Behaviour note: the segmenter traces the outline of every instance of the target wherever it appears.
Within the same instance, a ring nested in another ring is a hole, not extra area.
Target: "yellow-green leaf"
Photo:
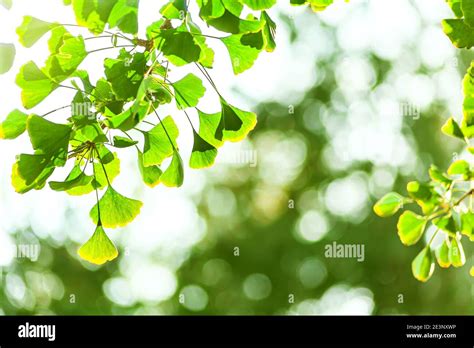
[[[169,187],[180,187],[183,183],[184,178],[184,174],[183,163],[178,151],[174,151],[172,160],[169,166],[162,175],[160,179],[163,184]]]
[[[79,256],[83,259],[87,261],[97,265],[101,265],[108,261],[115,259],[118,255],[117,249],[113,243],[108,237],[101,225],[98,225],[94,233],[90,239],[83,245],[82,245],[78,251]]]
[[[428,281],[431,277],[433,273],[435,268],[435,264],[431,249],[428,247],[426,247],[416,256],[412,263],[412,272],[415,278],[420,281],[424,282]]]
[[[98,207],[100,210],[100,220],[103,226],[109,228],[123,227],[133,221],[138,215],[143,204],[142,202],[123,196],[110,186],[109,186],[105,193],[96,205],[92,209],[90,213],[91,218],[97,224],[99,221]]]
[[[427,219],[414,213],[411,211],[405,211],[400,217],[397,224],[398,234],[403,244],[409,246],[417,243],[420,239],[423,234],[426,225]]]
[[[390,192],[381,198],[374,206],[374,211],[378,216],[383,217],[388,217],[393,215],[402,207],[404,200],[402,196],[394,192]]]

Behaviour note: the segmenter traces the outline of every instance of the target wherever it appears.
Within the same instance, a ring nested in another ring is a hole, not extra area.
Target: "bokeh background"
[[[426,285],[412,278],[410,264],[433,231],[415,247],[403,247],[396,234],[396,217],[382,220],[373,214],[371,207],[380,196],[391,190],[402,192],[411,179],[426,180],[430,162],[445,169],[454,156],[463,157],[458,143],[442,135],[439,128],[450,115],[461,117],[461,77],[474,56],[469,51],[458,53],[441,31],[440,20],[453,16],[444,0],[362,0],[340,1],[321,14],[290,6],[283,0],[270,12],[278,24],[277,49],[273,54],[262,54],[251,71],[234,77],[223,47],[211,42],[218,58],[211,75],[230,103],[258,112],[258,127],[244,143],[224,146],[214,167],[202,171],[187,170],[183,188],[146,188],[140,181],[133,153],[121,150],[122,172],[114,185],[120,192],[145,202],[141,215],[128,227],[108,232],[121,251],[117,259],[99,268],[80,260],[76,250],[95,230],[88,216],[95,197],[72,197],[46,189],[19,196],[10,185],[11,166],[17,153],[30,151],[27,137],[0,145],[0,314],[369,314],[474,314],[474,285],[469,273],[474,249],[465,242],[468,264],[460,269],[439,270]],[[17,42],[15,30],[25,14],[60,23],[74,23],[73,12],[60,1],[15,0],[10,12],[0,6],[0,42]],[[19,67],[30,59],[41,64],[46,57],[46,36],[32,50],[17,46],[17,56],[13,70],[0,78],[0,120],[21,104],[14,78]],[[365,260],[325,258],[325,246],[331,243],[364,245]],[[140,11],[141,32],[156,19],[164,1],[141,0]],[[63,105],[72,92],[57,91],[33,111],[40,114]],[[89,59],[81,66],[97,78],[103,74],[102,59],[115,53],[107,50]],[[40,245],[39,260],[19,259],[15,254],[18,245]],[[178,142],[189,152],[190,129],[182,131]],[[215,97],[207,96],[200,105],[207,111],[215,111]],[[49,119],[63,122],[69,115],[59,112]],[[185,117],[173,114],[179,123]],[[54,178],[65,178],[66,170]]]

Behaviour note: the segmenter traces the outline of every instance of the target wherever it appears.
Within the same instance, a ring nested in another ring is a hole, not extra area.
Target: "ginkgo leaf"
[[[448,268],[451,266],[451,262],[449,256],[449,252],[450,248],[447,239],[445,239],[441,245],[440,245],[436,251],[436,256],[439,266],[443,268]]]
[[[243,33],[239,35],[232,35],[221,39],[227,49],[229,53],[234,73],[237,75],[247,70],[252,67],[258,56],[261,51],[261,46],[260,49],[250,45],[243,44],[242,41],[246,37]],[[262,40],[262,47],[263,45],[263,38],[260,32],[256,34],[254,34]]]
[[[111,27],[118,27],[122,32],[132,34],[137,34],[138,30],[138,10],[139,0],[114,0],[115,4],[108,18],[108,22]]]
[[[143,180],[146,185],[152,188],[159,184],[160,183],[160,179],[163,172],[162,171],[158,166],[145,166],[143,162],[143,155],[139,150],[138,152],[138,164],[139,170]]]
[[[394,215],[402,206],[404,202],[404,197],[394,192],[391,192],[382,197],[374,206],[374,211],[378,216],[383,217],[388,217]]]
[[[175,92],[175,97],[177,106],[179,109],[183,109],[197,106],[199,102],[199,99],[203,97],[206,91],[201,79],[194,75],[195,74],[190,73],[178,81],[173,83],[172,85]]]
[[[233,34],[243,34],[252,32],[256,32],[262,29],[263,23],[258,20],[254,19],[242,19],[237,16],[227,9],[226,9],[223,15],[219,17],[215,18],[209,18],[206,20],[207,24],[212,26],[220,31]]]
[[[263,10],[268,9],[275,5],[276,4],[276,0],[242,0],[242,2],[248,6],[253,10]]]
[[[45,186],[47,180],[52,174],[55,168],[45,155],[34,155],[22,154],[18,156],[17,162],[13,165],[11,178],[12,180],[12,185],[17,193],[23,194],[33,189],[39,190]]]
[[[27,128],[31,143],[36,153],[48,155],[58,160],[57,165],[62,165],[65,163],[69,145],[69,140],[71,135],[72,129],[69,125],[64,125],[55,123],[35,115],[30,115],[27,121]]]
[[[58,24],[46,22],[31,16],[25,16],[21,25],[18,27],[16,31],[19,37],[19,41],[23,46],[27,47],[31,47],[44,35],[52,29],[58,25]]]
[[[125,226],[134,220],[138,215],[143,204],[142,202],[123,196],[110,186],[109,186],[105,193],[96,205],[91,210],[90,215],[95,224],[99,222],[99,209],[100,211],[100,220],[105,228],[116,228]]]
[[[145,140],[143,155],[143,162],[145,166],[161,165],[164,159],[170,157],[177,146],[176,140],[179,134],[179,131],[172,117],[168,115],[162,122],[149,131],[143,133]]]
[[[265,48],[267,52],[273,52],[276,47],[276,43],[275,39],[276,33],[276,24],[265,11],[263,11],[260,19],[265,21],[265,24],[263,28],[262,33],[265,44]]]
[[[177,66],[182,66],[190,63],[199,61],[201,54],[201,48],[195,41],[192,34],[191,34],[185,29],[178,30],[180,28],[176,29],[162,30],[156,38],[155,36],[155,46],[159,48],[168,59],[172,63]]]
[[[0,43],[0,74],[3,74],[9,71],[13,65],[16,53],[16,50],[14,45],[12,44],[8,44]]]
[[[461,175],[465,177],[469,177],[470,173],[470,166],[468,162],[464,160],[457,160],[451,164],[447,171],[449,175]]]
[[[447,19],[442,21],[442,27],[444,32],[449,38],[455,47],[460,48],[466,48],[468,49],[474,46],[474,33],[469,25],[465,23],[464,19]]]
[[[94,233],[90,239],[83,245],[79,248],[78,253],[81,258],[87,261],[97,265],[101,265],[108,261],[111,261],[117,257],[118,253],[117,249],[113,243],[108,237],[101,225],[98,225]]]
[[[441,129],[443,133],[453,137],[455,137],[464,141],[464,135],[460,127],[456,121],[455,121],[451,116],[442,127]]]
[[[183,184],[184,176],[184,172],[182,159],[178,151],[175,150],[173,154],[172,161],[168,167],[162,175],[160,179],[163,184],[169,187],[179,187]]]
[[[463,0],[446,0],[446,1],[451,8],[456,17],[460,18],[463,17],[463,13],[461,7],[461,1]]]
[[[412,263],[412,272],[415,278],[420,281],[424,282],[428,281],[431,277],[433,273],[435,268],[435,264],[431,249],[429,247],[425,247],[416,257]]]
[[[173,0],[164,5],[161,9],[160,12],[165,18],[170,19],[183,19],[186,9],[186,0]]]
[[[56,83],[60,83],[71,76],[82,62],[87,55],[84,40],[81,36],[76,37],[71,34],[62,26],[58,26],[52,30],[52,34],[48,43],[51,55],[48,58],[42,71]]]
[[[200,56],[198,62],[202,65],[207,68],[212,68],[215,54],[213,50],[207,45],[206,41],[206,37],[204,36],[199,28],[191,19],[187,21],[189,32],[193,34],[195,43],[200,47],[201,51]]]
[[[115,129],[119,129],[123,131],[127,131],[132,129],[136,126],[151,112],[152,108],[150,102],[142,101],[138,106],[134,105],[124,111],[118,115],[115,115],[107,119],[106,122],[109,128]]]
[[[254,129],[257,123],[257,117],[255,113],[244,111],[237,108],[229,104],[222,99],[221,98],[222,113],[222,117],[215,135],[216,139],[226,141],[237,142],[243,140],[248,134],[248,133]]]
[[[219,18],[223,16],[226,10],[226,9],[221,1],[203,0],[201,4],[200,5],[201,8],[200,13],[200,17],[207,21],[208,20],[212,18]]]
[[[439,170],[435,165],[431,165],[430,169],[429,170],[429,174],[432,180],[438,182],[447,187],[450,185],[451,185],[452,181],[449,177]]]
[[[426,218],[418,215],[410,211],[405,211],[400,217],[397,224],[398,234],[403,244],[409,246],[417,243],[420,239],[423,234],[426,223]]]
[[[460,232],[470,238],[471,241],[474,241],[474,213],[472,212],[466,212],[461,214],[461,225]]]
[[[80,167],[81,166],[76,165],[68,176],[63,182],[52,181],[48,182],[51,189],[57,191],[67,191],[77,187],[85,186],[91,183],[94,178],[85,174]]]
[[[219,148],[223,143],[222,141],[216,138],[216,134],[222,118],[222,112],[212,114],[208,114],[198,110],[198,114],[200,123],[199,130],[199,134],[204,140],[212,145],[216,148]],[[220,133],[222,140],[222,129]]]
[[[313,11],[317,12],[325,10],[328,6],[332,4],[334,0],[308,0],[309,3]]]
[[[16,109],[16,110],[12,111],[2,123],[0,123],[0,139],[14,139],[24,133],[26,129],[26,124],[28,117],[26,114]]]
[[[135,141],[126,137],[114,136],[113,141],[113,146],[119,148],[127,148],[135,145],[138,144],[138,141]]]
[[[26,109],[30,109],[38,104],[46,98],[53,90],[57,88],[57,84],[50,79],[44,72],[42,72],[34,62],[30,61],[21,68],[16,80],[17,85],[22,89],[21,97],[23,105]]]
[[[205,168],[209,167],[213,165],[218,152],[216,148],[212,145],[207,142],[197,133],[193,130],[194,138],[194,143],[190,159],[189,166],[195,169]]]
[[[461,3],[461,10],[464,16],[464,19],[465,23],[471,27],[474,27],[474,4],[472,1],[466,0],[462,0]]]
[[[461,267],[465,264],[466,260],[465,254],[462,246],[461,241],[456,238],[452,238],[450,241],[449,252],[449,259],[452,265],[457,268]]]
[[[116,0],[71,0],[76,18],[76,22],[81,26],[88,28],[93,34],[97,35],[102,33],[108,20],[113,7],[115,6]]]
[[[121,49],[118,57],[114,59],[110,58],[105,59],[104,62],[105,73],[107,80],[111,85],[112,89],[118,100],[128,100],[137,96],[138,90],[143,80],[143,76],[147,69],[145,55],[142,53],[131,54],[125,50]]]

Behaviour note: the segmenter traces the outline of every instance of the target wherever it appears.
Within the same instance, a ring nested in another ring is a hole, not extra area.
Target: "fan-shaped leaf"
[[[412,245],[417,243],[423,234],[425,226],[427,221],[425,217],[420,216],[410,211],[405,211],[400,217],[397,224],[398,234],[402,243],[408,246]]]
[[[13,110],[7,117],[0,125],[0,139],[14,139],[23,134],[26,129],[26,124],[28,116],[22,112],[18,110]]]
[[[87,261],[97,265],[101,265],[108,261],[110,261],[114,259],[118,256],[118,252],[113,242],[109,239],[102,226],[98,225],[94,233],[90,239],[83,245],[82,245],[78,251],[79,256],[83,259]]]
[[[134,220],[139,213],[143,203],[137,200],[125,197],[116,191],[110,186],[109,186],[105,193],[96,205],[92,209],[90,213],[91,218],[95,223],[99,223],[99,218],[98,207],[100,211],[100,220],[104,227],[113,228],[125,226]]]

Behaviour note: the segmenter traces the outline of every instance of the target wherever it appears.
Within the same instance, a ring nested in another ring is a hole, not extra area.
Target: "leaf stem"
[[[459,205],[464,199],[473,194],[474,194],[474,188],[471,188],[469,191],[464,194],[458,199],[453,206],[454,207]]]

